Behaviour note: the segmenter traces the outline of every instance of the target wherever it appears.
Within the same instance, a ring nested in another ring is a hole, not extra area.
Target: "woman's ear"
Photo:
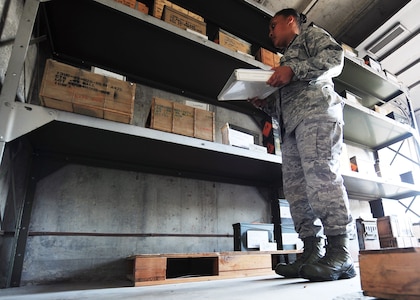
[[[287,25],[289,25],[293,24],[294,20],[295,20],[293,16],[288,16],[287,19]]]

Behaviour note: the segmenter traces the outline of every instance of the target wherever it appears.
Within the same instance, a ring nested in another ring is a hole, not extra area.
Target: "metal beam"
[[[6,133],[10,131],[10,126],[12,126],[14,121],[11,117],[11,112],[10,108],[15,101],[20,79],[24,65],[30,41],[39,6],[39,1],[35,0],[27,0],[24,5],[12,51],[9,61],[0,97],[0,142],[4,143],[6,140]],[[0,164],[2,160],[4,152],[4,146],[0,148]]]

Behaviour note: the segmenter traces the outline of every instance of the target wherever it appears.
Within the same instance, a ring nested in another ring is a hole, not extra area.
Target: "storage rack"
[[[55,58],[82,66],[96,65],[121,73],[138,82],[210,103],[254,115],[260,114],[246,102],[223,103],[217,102],[217,95],[234,68],[268,68],[250,57],[231,51],[191,33],[181,30],[153,17],[131,9],[112,0],[99,0],[49,1],[41,4],[36,0],[26,0],[24,9],[0,99],[0,161],[7,144],[22,136],[27,136],[39,154],[53,155],[57,153],[66,157],[66,162],[79,161],[149,171],[156,171],[182,176],[281,188],[281,158],[277,156],[252,152],[214,143],[152,130],[54,110],[25,103],[15,102],[15,96],[34,24],[40,5],[48,23]],[[269,15],[244,2],[235,0],[225,0],[216,5],[212,2],[175,0],[174,2],[204,16],[235,34],[247,32],[245,39],[270,49],[267,35]],[[347,103],[345,110],[345,138],[376,150],[412,136],[416,136],[415,130],[364,108]],[[412,184],[384,181],[379,178],[366,178],[356,173],[343,174],[349,196],[367,200],[382,198],[402,199],[420,194],[420,188]],[[374,99],[388,100],[403,92],[400,88],[362,66],[357,66],[347,57],[342,75],[336,79],[336,84],[363,91]],[[19,282],[19,264],[23,264],[23,255],[19,255],[24,237],[22,232],[22,241],[17,240],[13,281]],[[231,10],[245,17],[230,19]],[[23,215],[20,228],[25,228],[25,217]],[[364,85],[367,80],[376,84]],[[224,161],[223,166],[218,166],[217,162]],[[100,147],[90,147],[93,142]],[[229,12],[229,18],[223,14]]]

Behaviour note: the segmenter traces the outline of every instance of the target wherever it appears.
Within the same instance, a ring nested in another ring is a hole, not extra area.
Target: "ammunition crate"
[[[150,128],[159,130],[183,135],[202,139],[211,141],[215,141],[215,117],[213,112],[208,111],[192,107],[179,103],[155,97],[152,101],[151,110],[149,117],[148,124],[147,124]]]
[[[46,64],[40,91],[41,104],[47,107],[105,119],[119,122],[131,124],[133,119],[135,91],[136,87],[134,83],[128,82],[97,74],[78,68],[49,59]]]
[[[251,54],[251,44],[223,30],[219,30],[216,37],[214,41],[220,45],[231,50],[244,53],[247,54]]]
[[[189,29],[199,33],[206,36],[206,23],[198,20],[169,6],[165,6],[163,11],[162,20],[179,28],[184,29]]]

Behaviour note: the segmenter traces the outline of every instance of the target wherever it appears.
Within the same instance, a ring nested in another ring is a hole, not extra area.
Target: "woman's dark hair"
[[[300,26],[305,23],[306,23],[307,19],[306,15],[305,15],[302,13],[298,13],[295,9],[291,8],[285,8],[287,9],[283,9],[277,12],[274,16],[282,16],[287,17],[291,16],[295,17],[297,24]]]

